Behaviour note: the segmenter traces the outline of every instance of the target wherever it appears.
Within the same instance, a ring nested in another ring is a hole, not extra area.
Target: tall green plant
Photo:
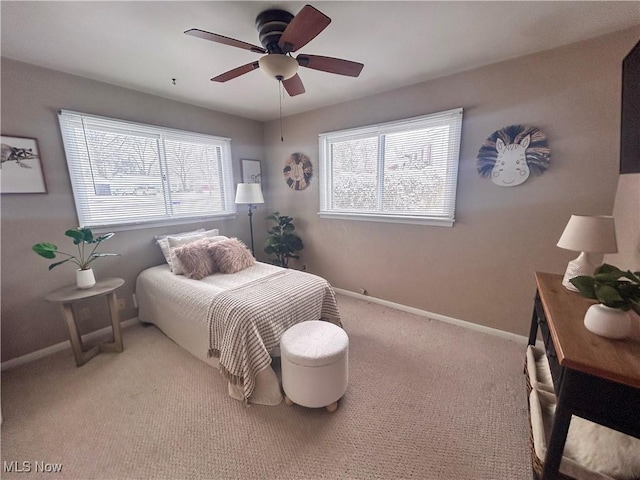
[[[92,262],[101,257],[112,256],[117,256],[120,254],[108,253],[97,253],[96,250],[102,242],[114,236],[114,233],[108,233],[95,237],[90,229],[86,227],[81,227],[65,231],[65,235],[73,239],[73,243],[77,246],[78,251],[77,255],[70,254],[59,250],[55,244],[46,242],[35,244],[32,248],[34,252],[43,257],[49,259],[53,259],[58,255],[67,256],[64,260],[49,265],[49,270],[67,262],[75,263],[80,269],[85,270],[89,269]]]
[[[594,276],[579,276],[569,280],[579,291],[585,297],[597,300],[601,303],[609,307],[616,308],[627,311],[634,307],[635,311],[640,305],[640,272],[623,271],[616,267],[608,264],[604,264],[595,269]]]
[[[303,243],[300,237],[293,233],[295,229],[293,222],[293,218],[288,216],[281,216],[279,212],[275,212],[266,217],[267,219],[275,222],[275,225],[268,232],[269,236],[266,242],[265,253],[277,256],[271,261],[275,264],[288,269],[289,259],[293,258],[297,259],[300,257],[294,253],[303,249]]]

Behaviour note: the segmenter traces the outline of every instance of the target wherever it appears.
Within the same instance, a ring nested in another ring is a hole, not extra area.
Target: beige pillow
[[[214,261],[216,269],[222,273],[228,274],[235,273],[251,266],[255,263],[255,259],[252,254],[244,244],[236,238],[232,238],[209,244],[207,248]]]
[[[184,271],[186,277],[191,279],[200,280],[216,271],[215,264],[212,257],[209,253],[207,247],[214,240],[209,238],[204,238],[175,248],[172,250],[179,261]]]

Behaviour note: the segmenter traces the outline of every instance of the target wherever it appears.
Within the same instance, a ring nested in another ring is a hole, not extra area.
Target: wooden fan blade
[[[331,73],[354,77],[358,77],[364,66],[362,63],[331,57],[313,55],[299,54],[296,58],[300,66]]]
[[[298,74],[297,74],[292,77],[282,82],[285,89],[290,96],[295,96],[306,92],[303,84]]]
[[[211,41],[248,50],[258,53],[268,53],[264,48],[245,42],[228,37],[198,29],[193,28],[184,32],[185,34]]]
[[[305,5],[301,11],[294,17],[286,28],[279,40],[278,45],[284,53],[293,52],[301,48],[308,43],[327,27],[331,23],[331,19],[310,5]]]
[[[249,72],[259,68],[258,62],[256,61],[236,68],[226,72],[211,79],[211,81],[221,82],[225,82],[231,80]]]

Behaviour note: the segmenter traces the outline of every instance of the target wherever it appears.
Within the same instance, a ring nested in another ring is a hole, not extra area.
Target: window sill
[[[450,219],[432,218],[404,216],[379,215],[375,214],[359,214],[339,212],[319,212],[318,214],[320,218],[344,220],[367,221],[371,222],[394,223],[424,225],[448,227],[453,227],[454,221]]]

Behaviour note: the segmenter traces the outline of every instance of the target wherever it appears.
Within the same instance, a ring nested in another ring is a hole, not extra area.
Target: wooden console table
[[[115,291],[125,283],[122,278],[108,278],[97,281],[94,286],[88,289],[80,289],[75,285],[63,287],[44,296],[47,301],[60,303],[63,316],[66,322],[76,363],[78,367],[85,363],[101,351],[122,352],[124,347],[122,338],[121,329],[116,301]],[[97,296],[107,296],[107,299],[113,332],[113,342],[100,344],[85,351],[82,343],[73,309],[73,303]]]
[[[528,344],[535,345],[538,327],[541,331],[552,376],[557,399],[555,416],[541,480],[552,480],[557,476],[572,415],[576,415],[640,439],[640,353],[640,341],[634,339],[612,340],[595,335],[584,327],[583,321],[587,308],[595,303],[562,286],[562,275],[535,273],[537,291]]]

